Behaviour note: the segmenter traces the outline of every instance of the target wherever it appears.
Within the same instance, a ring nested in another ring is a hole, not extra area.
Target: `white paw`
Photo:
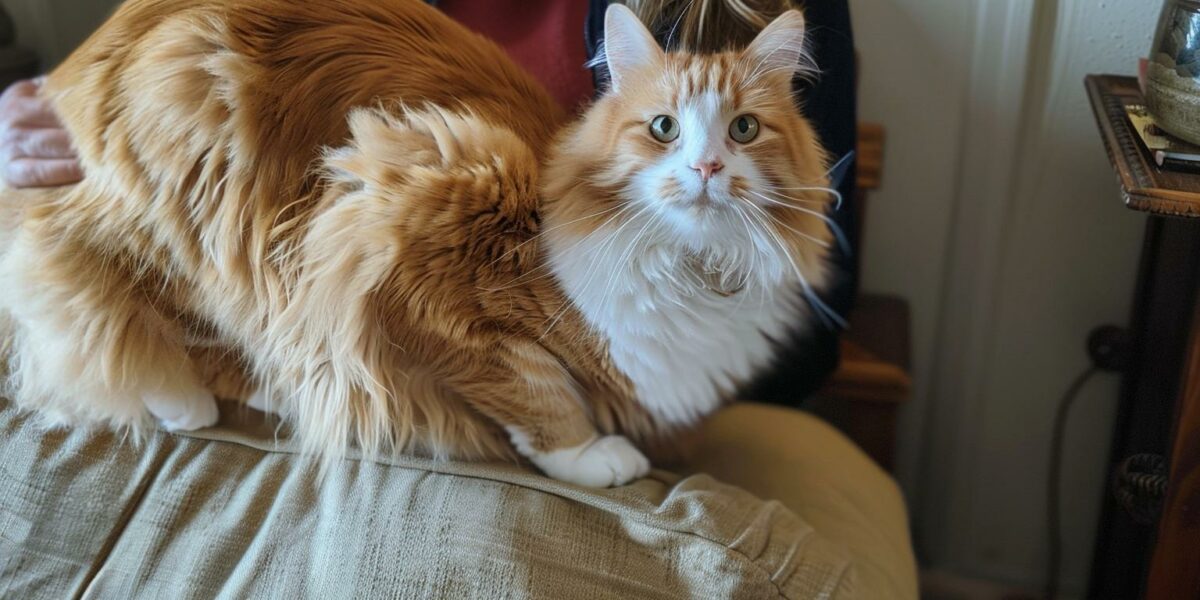
[[[275,415],[280,415],[280,407],[278,401],[270,397],[265,390],[265,388],[258,388],[244,403],[252,409],[268,414]]]
[[[143,394],[143,401],[148,409],[162,424],[168,431],[191,431],[214,425],[218,421],[219,411],[215,398],[211,392],[202,388],[198,388],[188,393],[177,393],[173,394],[158,392]]]
[[[530,458],[542,471],[552,478],[588,487],[604,487],[619,486],[646,475],[650,469],[650,461],[623,436],[605,436],[573,448],[562,449],[544,453],[536,453]]]

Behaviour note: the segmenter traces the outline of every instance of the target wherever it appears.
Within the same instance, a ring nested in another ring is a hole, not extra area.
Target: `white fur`
[[[801,11],[790,10],[783,13],[759,33],[747,49],[747,53],[759,60],[755,73],[783,70],[806,73],[815,72],[816,68],[806,47],[806,22]]]
[[[611,4],[605,13],[605,37],[602,50],[611,79],[613,90],[619,92],[628,74],[640,67],[651,64],[662,56],[662,52],[652,35],[647,31],[638,18],[631,10],[620,4]]]
[[[164,428],[170,431],[191,431],[215,425],[219,417],[219,410],[213,394],[202,387],[196,387],[185,393],[175,389],[170,392],[155,392],[143,394],[142,399],[149,412],[161,422]]]
[[[737,198],[729,191],[733,176],[744,178],[753,189],[765,187],[767,181],[747,154],[730,150],[727,142],[729,123],[740,114],[724,106],[715,91],[695,95],[675,110],[681,133],[661,159],[638,170],[624,189],[627,204],[603,225],[583,238],[568,238],[549,217],[547,236],[553,270],[570,298],[592,326],[608,339],[615,364],[634,383],[640,402],[668,424],[690,424],[716,409],[721,401],[768,364],[776,351],[770,337],[781,341],[802,318],[801,276],[755,196]],[[705,184],[692,165],[698,160],[719,160],[725,167]],[[680,191],[669,199],[658,196],[665,180],[675,180]],[[697,273],[696,264],[705,265],[723,284],[715,286]],[[819,288],[823,273],[811,273],[807,283]]]
[[[643,248],[638,244],[633,224],[618,232],[615,226],[607,227],[582,240],[573,252],[553,254],[554,269],[568,294],[592,326],[608,339],[611,356],[619,369],[634,382],[639,401],[661,419],[671,424],[690,424],[719,407],[722,398],[734,392],[738,384],[747,381],[770,361],[775,351],[766,334],[782,335],[800,321],[801,308],[798,288],[782,280],[768,288],[754,285],[726,298],[683,272],[689,267],[680,260],[680,248],[666,241]],[[616,235],[608,248],[602,243],[610,235]]]
[[[216,400],[192,371],[181,346],[173,346],[166,332],[159,338],[142,332],[129,332],[129,321],[142,317],[137,309],[103,294],[103,284],[81,290],[42,281],[36,276],[41,258],[28,231],[21,230],[0,258],[0,312],[4,323],[0,335],[10,336],[7,355],[9,373],[1,391],[25,408],[38,408],[49,425],[65,425],[101,420],[121,428],[142,424],[149,413],[170,431],[193,430],[214,425],[220,416]],[[154,364],[133,366],[125,362],[126,352],[160,362]],[[94,310],[107,302],[113,309],[112,313]],[[119,344],[133,338],[129,350]],[[84,330],[88,335],[74,335]]]
[[[260,387],[251,394],[246,400],[245,404],[252,409],[268,414],[275,415],[281,415],[280,405],[278,400],[273,398],[267,391],[267,387]]]
[[[650,462],[626,437],[614,435],[594,438],[578,446],[543,453],[533,449],[527,434],[516,427],[507,427],[514,447],[522,454],[527,457],[548,476],[563,481],[589,487],[609,487],[622,485],[646,475],[650,469]]]

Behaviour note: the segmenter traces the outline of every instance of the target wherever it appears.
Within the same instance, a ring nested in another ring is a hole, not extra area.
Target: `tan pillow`
[[[851,586],[846,551],[824,539],[778,502],[765,502],[703,474],[685,478],[659,471],[634,485],[611,490],[590,490],[567,485],[514,466],[434,462],[407,458],[383,463],[346,458],[320,482],[312,466],[272,438],[272,432],[250,411],[226,405],[222,426],[187,438],[158,433],[138,450],[105,431],[40,431],[27,416],[0,399],[0,596],[26,598],[101,597],[208,598],[212,597],[319,598],[411,597],[446,598],[840,598]]]

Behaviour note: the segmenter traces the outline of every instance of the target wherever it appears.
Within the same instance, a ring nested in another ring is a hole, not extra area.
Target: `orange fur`
[[[620,433],[651,447],[682,427],[664,424],[639,403],[629,379],[611,362],[604,339],[585,322],[544,267],[538,157],[551,154],[546,211],[556,221],[576,219],[618,200],[606,190],[654,149],[622,121],[640,104],[701,85],[758,95],[744,101],[772,118],[774,135],[753,149],[781,183],[823,181],[823,158],[810,128],[792,110],[782,74],[771,74],[749,90],[739,88],[738,55],[672,56],[658,82],[636,95],[605,97],[552,151],[551,142],[565,117],[546,92],[491,44],[417,0],[356,0],[334,3],[281,0],[132,0],[50,76],[47,86],[79,149],[88,177],[29,210],[0,260],[0,302],[14,322],[8,391],[20,405],[40,410],[58,424],[98,421],[140,432],[150,419],[141,399],[158,394],[188,395],[205,386],[259,391],[275,405],[310,451],[332,456],[355,444],[370,454],[403,450],[467,459],[515,459],[505,428],[519,428],[526,451],[545,452],[586,444],[600,433]],[[819,221],[786,211],[773,211],[780,222],[828,240]],[[820,253],[784,232],[804,270],[820,271]]]
[[[518,248],[538,231],[535,149],[543,151],[564,115],[544,91],[491,44],[419,2],[298,3],[281,0],[129,1],[49,79],[48,87],[89,173],[85,181],[33,211],[6,256],[4,275],[12,284],[7,300],[21,322],[11,391],[18,401],[66,422],[101,419],[135,429],[147,421],[139,394],[192,383],[203,374],[188,361],[187,339],[202,328],[231,354],[244,356],[256,385],[269,388],[312,451],[337,452],[355,442],[371,453],[402,448],[473,459],[514,456],[496,422],[529,427],[539,448],[576,444],[595,434],[576,397],[590,386],[621,390],[621,376],[603,367],[602,347],[569,318],[547,340],[539,328],[564,302],[551,281],[541,280],[497,294],[484,289],[506,285],[537,265],[537,244]]]
[[[560,257],[575,252],[617,252],[623,262],[637,263],[641,256],[663,251],[676,255],[665,262],[679,267],[677,272],[652,274],[653,285],[689,289],[659,302],[660,306],[699,294],[749,296],[744,305],[753,305],[764,297],[741,291],[749,284],[758,284],[763,295],[788,295],[790,290],[779,282],[789,273],[768,273],[767,263],[773,261],[780,270],[794,272],[810,297],[828,281],[826,257],[834,239],[826,212],[831,202],[826,155],[812,127],[797,110],[791,91],[791,78],[806,60],[791,33],[803,28],[803,16],[791,10],[760,35],[747,49],[709,54],[652,51],[622,73],[620,89],[601,97],[582,118],[564,129],[543,170],[543,211],[547,228],[546,242]],[[716,200],[698,202],[684,193],[678,172],[653,174],[658,181],[652,192],[639,197],[636,182],[684,151],[681,139],[666,143],[653,138],[648,127],[658,115],[672,115],[680,119],[706,94],[719,98],[719,113],[755,115],[762,126],[759,136],[744,145],[725,138],[724,147],[732,157],[749,157],[763,181],[755,183],[741,174],[731,174],[727,192],[709,191]],[[742,213],[743,221],[729,217],[758,242],[751,258],[733,256],[703,228],[701,215],[713,204],[722,205],[725,215]],[[580,291],[601,296],[600,305],[613,303],[621,280],[640,267],[630,266],[628,271],[611,275],[586,269]],[[622,232],[635,232],[631,246],[614,250],[611,240]],[[644,313],[651,304],[635,293],[629,312]],[[735,398],[738,383],[718,386],[725,402]],[[791,50],[801,60],[791,63],[775,54]],[[653,409],[655,426],[662,430],[665,417]],[[689,223],[682,231],[668,223],[681,218]],[[761,333],[778,340],[785,332],[772,330]],[[672,372],[665,376],[701,377],[706,375]],[[745,307],[739,300],[728,307],[735,311]],[[687,356],[688,347],[667,350]],[[671,345],[687,346],[688,339],[677,339]],[[690,308],[675,316],[686,322]],[[638,398],[643,406],[655,399]],[[632,320],[637,314],[616,317]]]
[[[546,171],[545,209],[549,220],[570,224],[565,236],[572,237],[571,231],[589,232],[610,215],[591,216],[597,209],[625,203],[621,191],[626,182],[668,149],[647,134],[646,122],[655,114],[673,110],[681,100],[702,90],[716,90],[736,112],[757,114],[767,131],[741,151],[751,155],[773,186],[788,190],[807,188],[791,194],[792,199],[807,203],[822,212],[829,202],[826,155],[811,125],[798,113],[791,97],[791,72],[769,72],[754,81],[756,60],[742,52],[730,51],[708,55],[669,53],[663,62],[633,74],[629,93],[607,95],[600,99],[583,118],[566,129]],[[763,209],[780,224],[777,229],[802,271],[823,280],[827,251],[812,240],[828,245],[833,237],[825,221],[816,215],[769,203]],[[670,202],[675,181],[668,180],[661,196]],[[813,238],[797,237],[797,231]],[[734,189],[743,183],[734,180]],[[618,217],[618,224],[629,217]]]

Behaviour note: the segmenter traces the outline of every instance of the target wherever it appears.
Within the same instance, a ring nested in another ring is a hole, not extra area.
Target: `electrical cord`
[[[1047,484],[1047,530],[1049,538],[1047,562],[1047,575],[1045,591],[1045,600],[1054,600],[1058,592],[1061,562],[1062,541],[1060,515],[1060,489],[1061,466],[1066,425],[1070,410],[1083,387],[1101,368],[1093,365],[1077,375],[1060,400],[1057,409],[1054,421]]]
[[[1132,363],[1133,352],[1130,332],[1119,326],[1109,324],[1096,327],[1089,334],[1086,341],[1087,353],[1092,365],[1076,376],[1059,401],[1054,421],[1047,481],[1047,511],[1046,515],[1048,539],[1047,572],[1045,591],[1045,600],[1054,600],[1058,593],[1061,566],[1062,542],[1060,515],[1061,498],[1060,494],[1063,446],[1065,442],[1065,431],[1070,410],[1083,386],[1099,371],[1114,373],[1125,373]],[[1140,488],[1132,496],[1140,499],[1146,496]],[[1137,484],[1146,483],[1138,479]]]

